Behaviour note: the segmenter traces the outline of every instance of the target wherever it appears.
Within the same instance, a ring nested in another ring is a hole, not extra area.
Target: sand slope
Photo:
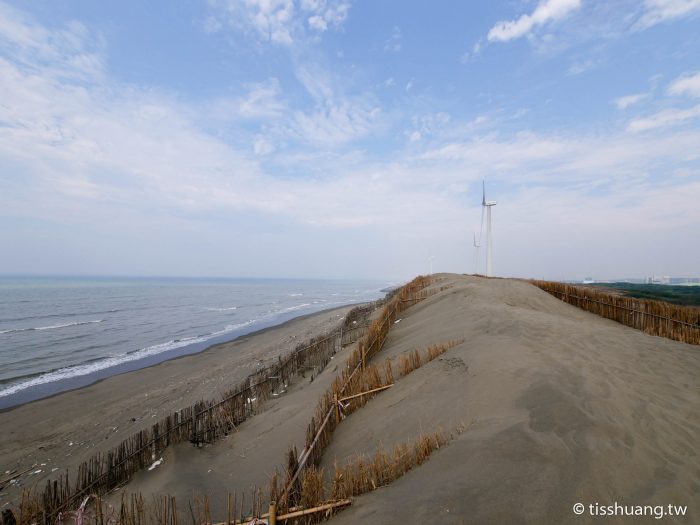
[[[352,307],[343,307],[297,318],[280,325],[245,336],[229,343],[220,344],[200,353],[164,362],[156,366],[112,377],[89,386],[17,407],[0,413],[0,474],[10,469],[21,471],[33,465],[42,472],[35,474],[35,469],[20,478],[21,486],[10,485],[0,492],[0,509],[18,497],[22,487],[42,486],[47,480],[68,469],[74,475],[79,464],[98,451],[105,451],[117,445],[124,439],[159,420],[163,416],[200,400],[214,397],[237,383],[256,370],[259,362],[266,364],[291,351],[296,345],[333,328]]]
[[[333,523],[611,523],[659,523],[654,519],[575,516],[571,508],[576,502],[633,505],[689,505],[686,519],[664,518],[665,523],[700,523],[700,348],[650,336],[572,307],[523,281],[445,275],[443,283],[453,286],[407,310],[401,322],[393,327],[381,356],[395,356],[407,350],[450,339],[466,338],[464,343],[406,377],[342,422],[324,456],[323,466],[330,469],[334,461],[414,438],[422,431],[448,430],[463,422],[468,429],[423,465],[389,486],[357,498],[351,508],[334,517]]]
[[[249,504],[252,498],[252,489],[261,488],[266,495],[271,475],[277,470],[283,480],[285,455],[291,446],[303,450],[308,422],[313,416],[317,400],[327,390],[357,343],[338,352],[324,370],[311,381],[311,375],[297,379],[281,397],[266,402],[260,413],[242,423],[236,430],[223,439],[198,448],[188,443],[182,443],[165,451],[162,464],[151,471],[142,471],[136,474],[131,482],[108,498],[115,504],[119,502],[122,493],[165,494],[176,496],[177,500],[183,502],[204,494],[208,495],[210,508],[214,520],[225,520],[229,493],[240,499],[243,493]]]

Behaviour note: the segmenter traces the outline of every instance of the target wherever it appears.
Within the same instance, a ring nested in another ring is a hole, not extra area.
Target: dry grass
[[[361,495],[391,483],[415,467],[425,462],[431,454],[449,442],[453,436],[440,432],[422,435],[414,441],[396,444],[390,452],[381,447],[373,456],[360,455],[340,466],[336,463],[330,480],[330,487],[325,489],[326,478],[324,470],[310,467],[304,472],[304,480],[302,496],[305,506],[314,506],[322,502],[328,493],[333,500],[338,500]]]
[[[381,447],[373,456],[360,455],[340,466],[336,463],[329,481],[323,470],[312,466],[304,470],[301,498],[305,508],[317,506],[324,502],[327,494],[335,501],[364,494],[389,484],[428,459],[432,453],[449,443],[453,436],[440,432],[430,434],[422,435],[414,441],[396,444],[390,452]],[[323,515],[309,516],[306,523],[316,523],[323,520]],[[460,428],[454,434],[461,433]]]
[[[129,437],[106,453],[98,453],[80,465],[74,478],[70,479],[67,472],[56,479],[48,481],[43,490],[28,491],[23,494],[19,506],[12,509],[18,525],[33,523],[54,523],[60,513],[78,506],[87,496],[104,494],[129,480],[135,472],[149,465],[157,455],[170,445],[189,440],[195,444],[211,442],[226,435],[239,424],[262,409],[264,401],[284,390],[294,378],[302,375],[311,367],[318,371],[322,370],[344,342],[352,341],[363,332],[350,330],[359,322],[364,325],[376,304],[356,307],[349,312],[342,325],[328,333],[301,344],[273,365],[254,374],[224,393],[220,398],[199,402],[169,415],[153,425]]]
[[[663,337],[691,344],[700,344],[700,308],[675,305],[661,301],[637,299],[611,294],[597,290],[555,282],[532,280],[531,283],[564,301],[585,310],[616,321],[620,323],[643,331],[649,334]]]
[[[399,368],[401,372],[401,376],[405,376],[418,368],[442,355],[448,350],[464,342],[464,339],[460,340],[451,340],[443,343],[439,343],[428,346],[423,352],[417,349],[406,353],[401,356],[399,362]]]
[[[372,322],[363,338],[358,343],[358,348],[350,355],[342,372],[333,382],[330,388],[319,400],[313,417],[307,428],[305,449],[302,453],[303,468],[318,464],[323,451],[329,444],[337,423],[336,418],[332,417],[336,408],[334,400],[350,396],[389,384],[395,379],[390,361],[378,366],[368,364],[369,360],[379,352],[393,323],[397,319],[399,314],[414,303],[413,299],[427,297],[429,292],[425,289],[432,283],[429,277],[420,276],[395,292],[389,299],[377,318]],[[296,495],[290,484],[292,479],[299,476],[299,472],[287,470],[287,490],[284,491],[281,510],[299,504],[301,495]],[[368,395],[356,398],[343,405],[342,410],[344,416],[364,405],[372,396]]]

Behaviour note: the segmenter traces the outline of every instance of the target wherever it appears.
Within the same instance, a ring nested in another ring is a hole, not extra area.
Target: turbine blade
[[[485,194],[485,181],[482,180],[482,206],[484,206],[486,205]]]

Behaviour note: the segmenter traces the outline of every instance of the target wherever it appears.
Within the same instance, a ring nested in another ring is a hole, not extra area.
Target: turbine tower
[[[482,187],[483,191],[482,196],[482,212],[485,207],[487,220],[487,263],[486,274],[488,277],[492,276],[492,234],[491,211],[491,207],[497,204],[495,201],[487,201],[485,197],[485,182],[482,180]]]
[[[478,274],[479,255],[480,241],[477,243],[476,233],[474,231],[474,236],[473,245],[475,249],[474,270],[474,274]]]

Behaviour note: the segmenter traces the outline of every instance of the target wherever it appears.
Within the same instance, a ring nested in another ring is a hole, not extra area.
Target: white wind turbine
[[[479,255],[480,241],[477,243],[476,233],[474,231],[474,238],[473,245],[475,249],[474,268],[474,274],[478,274]]]
[[[487,252],[486,275],[490,277],[492,274],[492,233],[491,212],[491,208],[497,204],[495,201],[486,201],[485,194],[485,182],[482,181],[482,187],[483,191],[482,196],[482,213],[485,207],[487,219]]]

